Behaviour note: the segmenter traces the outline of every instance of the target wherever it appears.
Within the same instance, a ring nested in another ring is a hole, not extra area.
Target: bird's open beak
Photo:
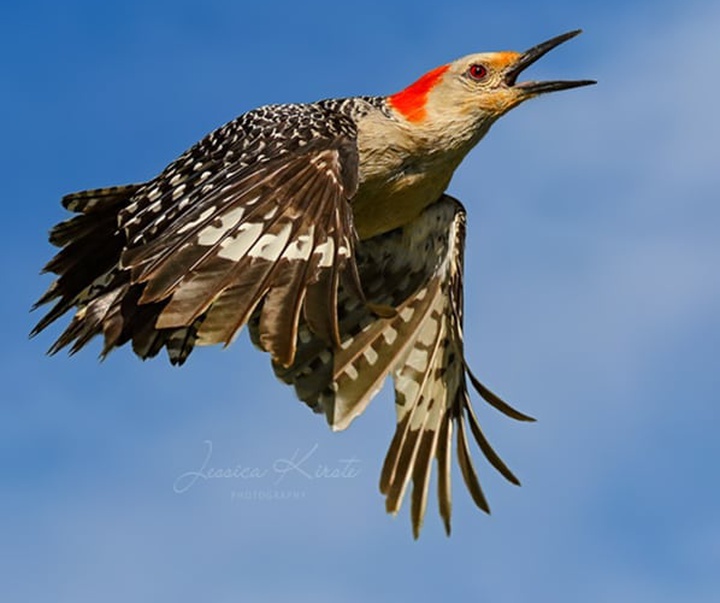
[[[516,82],[519,74],[555,47],[580,34],[582,30],[575,30],[555,37],[531,48],[525,52],[514,62],[508,68],[504,76],[506,85],[523,92],[528,95],[533,95],[590,85],[597,83],[593,80],[549,81],[530,81]]]

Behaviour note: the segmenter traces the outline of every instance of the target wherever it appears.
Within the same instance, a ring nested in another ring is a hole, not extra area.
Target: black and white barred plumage
[[[54,353],[67,346],[75,353],[96,335],[104,336],[103,355],[129,341],[140,358],[152,357],[165,347],[173,364],[183,364],[195,345],[229,343],[247,323],[254,343],[270,354],[277,377],[295,387],[298,397],[326,416],[333,429],[343,429],[364,409],[389,374],[394,378],[399,423],[382,472],[381,485],[388,511],[397,513],[409,482],[413,483],[411,511],[414,532],[417,537],[425,513],[433,458],[439,465],[439,504],[446,530],[450,531],[450,454],[453,429],[457,429],[457,452],[462,475],[478,507],[489,510],[470,459],[466,423],[485,456],[510,482],[519,483],[487,443],[469,402],[462,337],[462,263],[466,215],[458,201],[444,195],[404,226],[360,241],[354,222],[352,201],[363,178],[358,165],[357,120],[370,111],[395,120],[383,98],[358,98],[303,105],[271,105],[248,113],[213,132],[148,183],[80,192],[63,198],[63,205],[78,215],[52,229],[49,241],[62,249],[45,269],[59,276],[38,304],[57,302],[33,331],[37,333],[68,311],[75,311],[70,324],[50,350]],[[472,383],[487,402],[518,420],[532,420],[509,407],[470,375]]]

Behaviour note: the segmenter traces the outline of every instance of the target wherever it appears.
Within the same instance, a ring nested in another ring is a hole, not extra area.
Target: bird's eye
[[[467,74],[473,79],[479,81],[484,79],[487,75],[487,69],[484,65],[480,64],[474,64],[469,67]]]

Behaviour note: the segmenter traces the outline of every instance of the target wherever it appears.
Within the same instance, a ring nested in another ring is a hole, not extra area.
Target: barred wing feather
[[[104,353],[132,339],[134,351],[144,358],[154,355],[165,345],[173,362],[183,362],[195,344],[229,343],[258,307],[261,312],[261,345],[281,365],[293,363],[301,314],[313,334],[329,344],[339,344],[336,310],[338,286],[342,277],[358,296],[362,296],[354,263],[355,230],[349,201],[357,189],[357,146],[353,137],[342,133],[302,140],[271,159],[239,160],[223,169],[207,170],[216,148],[200,143],[150,183],[68,195],[63,204],[82,214],[53,228],[50,240],[63,248],[45,269],[61,275],[37,305],[59,297],[60,301],[36,327],[35,333],[75,306],[75,317],[50,351],[54,352],[71,343],[75,352],[97,334],[104,333]],[[87,255],[97,247],[97,257]]]
[[[419,535],[426,509],[432,463],[437,459],[439,507],[448,534],[451,514],[450,475],[451,438],[456,429],[458,461],[463,478],[475,503],[483,510],[490,511],[472,463],[467,427],[488,461],[512,483],[520,483],[488,443],[471,406],[466,381],[467,368],[462,341],[462,283],[465,213],[460,203],[446,195],[405,228],[357,243],[356,256],[360,278],[368,303],[362,303],[348,290],[340,288],[338,313],[341,341],[339,350],[325,346],[301,323],[296,360],[289,368],[273,364],[278,377],[294,386],[299,397],[318,411],[324,411],[333,429],[343,429],[364,409],[390,373],[394,381],[398,423],[382,471],[380,485],[389,513],[398,512],[408,486],[412,482],[411,516],[415,537]],[[531,421],[530,417],[512,408],[470,375],[471,382],[485,400],[502,412],[518,420]],[[377,309],[396,308],[391,314]],[[257,335],[254,321],[251,325],[251,334]]]

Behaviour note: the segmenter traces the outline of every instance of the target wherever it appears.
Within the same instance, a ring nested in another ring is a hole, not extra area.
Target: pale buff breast
[[[356,228],[362,240],[402,226],[416,218],[424,208],[438,200],[447,187],[454,171],[476,141],[477,131],[454,131],[452,127],[427,127],[390,120],[383,114],[369,114],[359,125],[358,143],[360,170],[358,191],[352,202]]]

